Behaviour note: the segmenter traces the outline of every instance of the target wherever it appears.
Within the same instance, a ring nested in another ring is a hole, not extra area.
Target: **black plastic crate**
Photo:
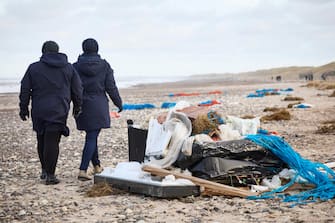
[[[128,128],[128,157],[129,161],[136,161],[141,163],[144,161],[146,145],[146,141],[148,132],[148,130],[136,128],[133,125],[133,121],[131,120],[127,120]]]

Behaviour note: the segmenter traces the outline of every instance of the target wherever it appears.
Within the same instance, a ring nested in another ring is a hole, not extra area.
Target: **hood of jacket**
[[[40,61],[50,66],[55,67],[63,67],[67,65],[68,63],[67,56],[65,54],[61,53],[45,53],[41,56]]]
[[[78,70],[78,71],[84,75],[89,76],[93,76],[105,70],[106,68],[106,63],[101,59],[100,55],[96,54],[87,54],[83,53],[85,54],[80,55],[78,59],[78,61],[75,65],[75,66]]]

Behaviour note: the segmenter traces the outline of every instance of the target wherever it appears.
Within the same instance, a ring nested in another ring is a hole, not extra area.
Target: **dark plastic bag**
[[[257,184],[262,178],[274,175],[280,172],[286,165],[285,163],[275,156],[269,151],[248,140],[233,140],[229,141],[224,141],[200,143],[195,142],[192,146],[192,156],[186,156],[181,153],[174,165],[180,168],[189,170],[195,176],[202,178],[236,186],[245,186],[248,184]]]

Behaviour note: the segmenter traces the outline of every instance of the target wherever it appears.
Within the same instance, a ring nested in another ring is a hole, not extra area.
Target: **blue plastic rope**
[[[156,107],[152,104],[144,103],[146,104],[124,104],[123,106],[123,110],[139,110],[148,108],[149,109],[154,108]]]
[[[264,193],[259,196],[250,196],[249,199],[264,199],[277,197],[282,198],[284,202],[294,202],[293,206],[317,201],[319,199],[323,201],[335,198],[335,174],[333,170],[321,163],[313,162],[303,158],[296,152],[292,149],[290,145],[280,137],[271,135],[257,134],[259,135],[249,135],[245,138],[269,150],[276,156],[297,172],[297,175],[287,184],[269,192]],[[293,184],[298,176],[300,176],[305,179],[310,183],[315,185],[314,189],[309,190],[293,195],[282,195],[284,194],[275,195],[275,193],[283,191]],[[322,168],[324,172],[320,171]]]
[[[177,102],[163,102],[161,106],[161,108],[170,108],[175,107],[176,103]]]

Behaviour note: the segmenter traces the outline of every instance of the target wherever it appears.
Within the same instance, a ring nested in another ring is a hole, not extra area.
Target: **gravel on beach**
[[[277,199],[261,200],[251,200],[240,198],[229,198],[221,196],[208,196],[190,197],[175,199],[161,199],[138,194],[122,193],[116,193],[109,196],[91,198],[84,195],[92,187],[93,181],[86,182],[78,181],[77,176],[81,159],[81,155],[85,134],[76,129],[74,119],[69,114],[68,123],[70,130],[70,137],[62,137],[60,145],[60,152],[56,174],[61,181],[59,185],[47,186],[39,179],[40,169],[36,146],[36,134],[32,130],[31,120],[24,122],[20,120],[18,113],[18,94],[0,94],[0,139],[1,143],[0,154],[0,222],[147,222],[297,222],[335,222],[335,200],[311,203],[290,208],[289,204]],[[286,107],[291,102],[282,100],[286,95],[272,95],[259,98],[249,98],[245,96],[258,89],[269,88],[293,88],[292,96],[304,98],[304,103],[313,104],[312,108],[305,109],[293,108],[289,109],[292,116],[291,120],[272,121],[261,124],[262,128],[273,131],[277,131],[301,156],[310,160],[323,163],[335,161],[335,139],[334,134],[319,134],[315,132],[322,122],[329,120],[335,120],[335,97],[328,97],[333,90],[319,90],[312,88],[303,87],[304,82],[238,83],[189,83],[185,84],[160,84],[134,87],[120,90],[124,103],[153,103],[158,108],[139,110],[126,110],[122,112],[120,118],[113,118],[111,122],[111,128],[102,130],[98,143],[100,159],[103,166],[115,167],[118,162],[128,161],[127,119],[132,119],[134,123],[147,129],[149,119],[168,110],[159,108],[163,102],[171,102],[186,101],[194,105],[207,100],[218,100],[222,104],[214,106],[221,114],[238,116],[251,115],[259,117],[266,115],[263,111],[265,107]],[[169,93],[178,93],[181,92],[199,92],[198,96],[178,97],[168,97]],[[214,90],[220,90],[223,94],[207,94]],[[117,111],[116,107],[110,102],[110,111]]]

